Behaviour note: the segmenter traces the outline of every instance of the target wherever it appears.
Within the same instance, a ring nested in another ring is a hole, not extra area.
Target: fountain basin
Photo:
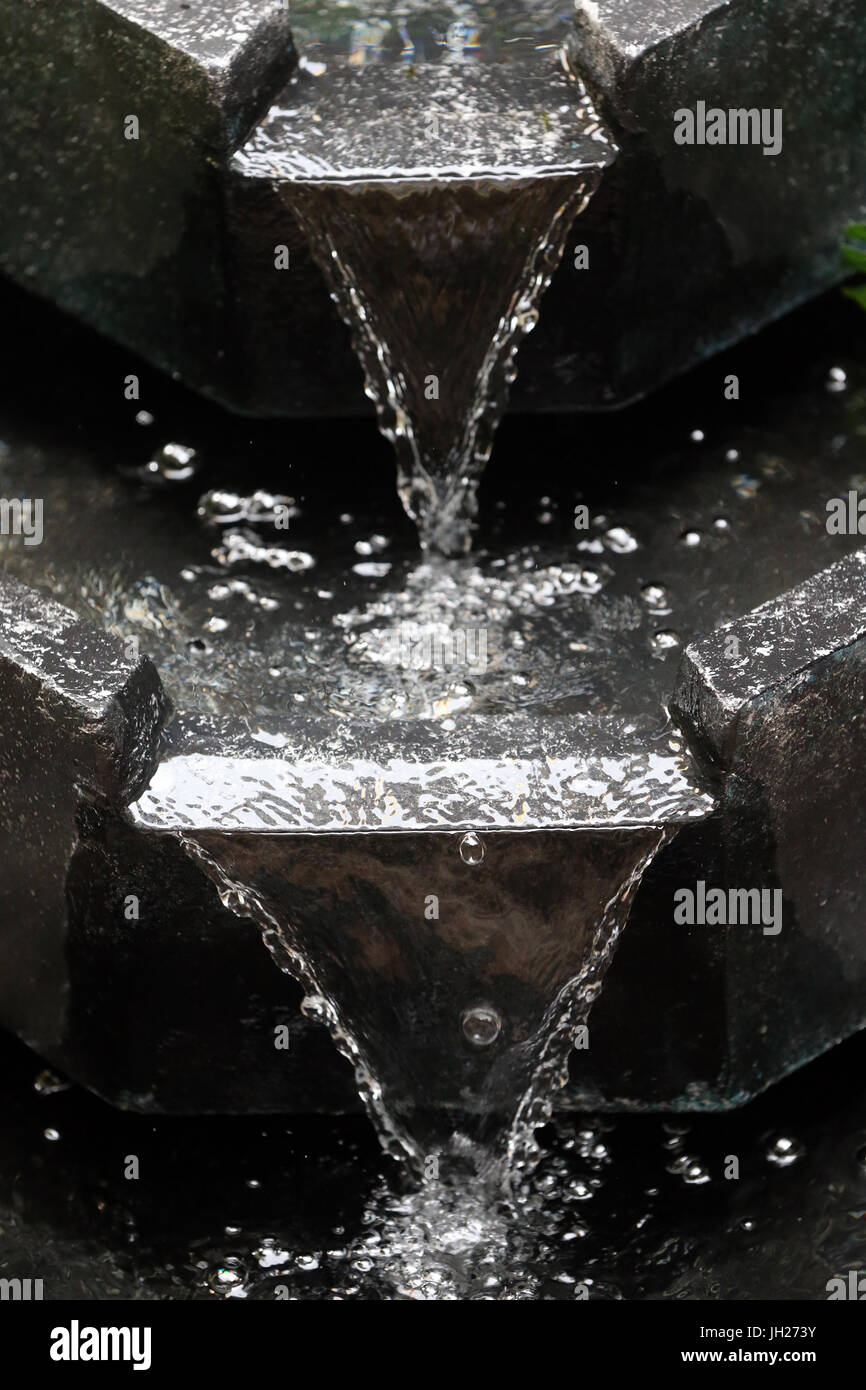
[[[846,391],[796,386],[751,426],[706,425],[710,438],[649,454],[631,474],[617,445],[617,487],[605,476],[588,495],[589,528],[573,527],[576,490],[569,484],[532,520],[518,500],[518,542],[490,496],[478,554],[456,562],[420,560],[393,530],[378,540],[365,516],[342,519],[343,496],[322,501],[298,476],[288,537],[262,509],[246,527],[212,518],[221,476],[154,482],[128,458],[142,425],[106,450],[85,434],[6,414],[3,495],[43,499],[44,540],[4,535],[2,640],[3,1022],[61,1068],[122,1107],[180,1112],[343,1109],[358,1105],[351,1068],[300,1000],[311,991],[276,969],[261,941],[261,909],[323,946],[330,988],[360,989],[376,1006],[368,1034],[400,1041],[400,1070],[387,1080],[398,1111],[408,1105],[407,1075],[448,1111],[483,1111],[545,1033],[548,1005],[571,980],[602,984],[560,1101],[582,1107],[682,1109],[735,1105],[863,1024],[864,967],[858,875],[864,829],[857,781],[862,700],[862,539],[826,529],[827,502],[853,486],[861,441],[861,368],[846,359]],[[678,892],[781,892],[781,927],[675,921]],[[424,641],[471,628],[487,634],[450,667]],[[466,1013],[496,1012],[500,1030],[488,1045],[466,1037]],[[215,461],[225,427],[216,419],[200,443]],[[610,943],[602,982],[581,973]],[[467,833],[484,843],[479,863],[460,854]],[[629,879],[621,915],[606,911]]]

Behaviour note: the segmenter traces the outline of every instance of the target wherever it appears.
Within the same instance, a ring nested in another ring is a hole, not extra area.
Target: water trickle
[[[422,547],[451,555],[469,551],[478,485],[514,378],[517,349],[537,321],[541,298],[559,262],[570,227],[587,204],[614,149],[581,84],[565,71],[556,46],[531,61],[469,62],[461,40],[457,61],[405,67],[370,62],[369,44],[360,45],[365,58],[351,68],[332,61],[325,77],[302,72],[235,160],[246,177],[275,180],[291,215],[297,219],[353,340],[382,431],[396,449],[399,498],[417,524]]]
[[[469,550],[478,485],[515,371],[517,346],[535,324],[539,300],[558,261],[566,233],[592,190],[587,177],[565,176],[482,181],[444,180],[435,184],[347,186],[309,184],[299,189],[296,204],[306,235],[332,285],[337,306],[350,328],[382,430],[396,449],[399,493],[407,514],[417,522],[422,547],[452,555]]]
[[[356,1084],[387,1152],[409,1160],[420,1176],[462,1174],[469,1183],[513,1192],[538,1161],[535,1130],[549,1119],[556,1091],[567,1081],[570,1056],[579,1030],[586,1028],[642,876],[671,831],[634,829],[567,842],[590,856],[577,884],[568,845],[530,834],[509,834],[495,845],[500,860],[485,884],[459,870],[450,836],[426,837],[423,853],[425,876],[451,908],[432,921],[411,915],[419,851],[411,836],[249,837],[189,831],[180,837],[187,851],[214,882],[226,907],[256,922],[276,964],[306,988],[303,1012],[326,1026],[334,1042],[354,1068]],[[479,982],[497,985],[500,996],[454,1007]],[[545,884],[545,910],[537,913],[525,884]],[[375,918],[365,916],[373,892],[376,896]],[[453,1111],[454,1095],[461,1096],[461,1111]]]

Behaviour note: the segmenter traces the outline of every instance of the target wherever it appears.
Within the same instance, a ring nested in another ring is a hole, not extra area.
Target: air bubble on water
[[[378,534],[374,534],[366,540],[360,540],[355,542],[354,548],[357,554],[367,557],[375,554],[379,554],[387,548],[390,543],[388,538]]]
[[[154,416],[149,412],[145,410],[141,410],[136,414],[135,419],[136,423],[141,426],[146,427],[152,426],[154,423]]]
[[[473,866],[479,865],[485,857],[485,844],[481,837],[475,832],[468,832],[462,836],[459,847],[462,860],[467,864]]]
[[[725,459],[728,463],[733,463],[739,461],[740,455],[739,451],[735,448],[726,450]]]
[[[738,474],[732,480],[731,485],[738,496],[745,500],[751,500],[756,496],[761,486],[761,481],[753,476],[746,474]]]
[[[388,575],[392,567],[389,562],[373,561],[367,561],[352,565],[353,572],[364,578],[383,578]]]
[[[639,543],[631,531],[624,527],[619,526],[611,528],[604,533],[603,540],[608,549],[617,554],[625,554],[630,553],[638,549]]]
[[[643,586],[640,592],[642,601],[650,608],[657,611],[668,608],[668,593],[664,586],[652,583]]]
[[[227,567],[247,561],[266,565],[273,569],[284,569],[292,573],[302,573],[312,568],[316,562],[314,557],[307,552],[265,543],[258,534],[245,529],[230,529],[223,534],[220,544],[211,550],[211,555],[220,564]]]
[[[721,516],[714,518],[713,525],[716,530],[720,532],[727,532],[730,528],[730,522],[726,517]]]
[[[767,1147],[766,1154],[767,1161],[777,1167],[787,1167],[792,1165],[802,1158],[805,1152],[803,1144],[794,1137],[787,1135],[779,1135],[772,1138]]]
[[[49,1127],[44,1130],[44,1138],[51,1142],[58,1142],[61,1136],[57,1129]]]
[[[831,393],[836,393],[845,392],[847,385],[847,375],[843,368],[835,366],[829,370],[826,386],[827,391]]]
[[[685,1168],[682,1173],[683,1181],[688,1185],[704,1185],[711,1181],[710,1175],[702,1164],[696,1161],[692,1161]]]
[[[588,594],[594,594],[599,592],[603,586],[603,578],[599,571],[588,568],[585,568],[580,571],[580,586],[583,591]]]
[[[161,447],[145,467],[145,474],[170,482],[184,482],[195,476],[200,467],[197,451],[193,447],[171,442]]]
[[[264,1238],[260,1247],[253,1251],[253,1256],[256,1260],[260,1268],[266,1269],[285,1265],[291,1258],[291,1253],[281,1248],[273,1238]]]
[[[651,644],[654,653],[660,656],[664,656],[671,650],[680,646],[681,640],[678,634],[671,630],[660,630],[653,634],[651,640]]]
[[[699,429],[694,429],[690,435],[690,440],[695,443],[703,442],[705,438],[704,432]]]
[[[227,1257],[222,1264],[210,1274],[207,1282],[213,1290],[227,1297],[246,1297],[245,1273],[239,1259],[235,1257]]]
[[[476,1005],[465,1010],[462,1017],[462,1027],[464,1035],[469,1042],[478,1047],[486,1047],[495,1042],[501,1033],[502,1025],[501,1017],[492,1005]]]
[[[756,1223],[754,1219],[750,1218],[742,1218],[739,1224],[742,1230],[746,1232],[752,1232],[756,1227]]]
[[[229,626],[228,620],[216,615],[212,615],[203,625],[203,630],[213,634],[225,631]]]
[[[694,548],[700,545],[702,539],[700,531],[690,529],[682,533],[681,538],[682,544],[688,548]]]
[[[257,1189],[261,1188],[261,1183],[258,1179],[251,1178],[246,1181],[246,1187],[250,1189]]]

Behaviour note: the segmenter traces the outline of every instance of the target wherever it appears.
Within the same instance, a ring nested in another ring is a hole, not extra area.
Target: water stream
[[[353,1066],[356,1084],[386,1152],[408,1161],[419,1177],[439,1179],[458,1172],[463,1181],[508,1192],[536,1159],[535,1130],[549,1119],[556,1091],[567,1082],[570,1053],[600,991],[640,881],[671,831],[647,828],[598,836],[588,853],[574,836],[559,835],[552,849],[531,832],[514,837],[447,836],[425,849],[379,853],[380,836],[307,837],[301,844],[193,831],[181,835],[185,849],[215,884],[224,907],[255,922],[276,964],[305,987],[304,1012],[327,1027],[336,1046]],[[470,907],[459,922],[415,926],[408,903],[433,882],[450,903],[449,867],[458,884],[499,851],[500,864],[521,860],[517,882],[528,880],[535,856],[541,856],[541,876],[561,879],[538,915],[522,901],[504,915],[499,885],[489,879],[475,890],[482,917],[474,920]],[[485,976],[494,995],[464,1008],[480,975]],[[380,904],[380,920],[364,919],[374,881]],[[462,1095],[462,1109],[436,1102],[438,1095]],[[572,881],[578,872],[596,881],[591,891]],[[492,958],[486,971],[477,958]]]
[[[540,301],[560,261],[570,229],[587,204],[616,149],[579,80],[565,69],[559,45],[549,39],[520,50],[538,31],[538,14],[506,15],[515,37],[489,61],[475,61],[485,39],[462,5],[454,7],[444,61],[400,63],[373,60],[371,44],[361,45],[359,61],[328,54],[328,62],[305,62],[291,86],[234,161],[243,177],[275,180],[287,213],[298,222],[352,339],[382,431],[396,449],[399,498],[417,524],[421,547],[452,556],[470,550],[477,487],[516,372],[515,360],[520,343],[537,322]]]

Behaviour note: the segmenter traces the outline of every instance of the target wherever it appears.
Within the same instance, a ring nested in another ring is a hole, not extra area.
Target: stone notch
[[[147,657],[129,658],[121,641],[79,618],[75,613],[6,575],[0,576],[0,698],[4,712],[0,741],[0,787],[15,779],[25,782],[34,761],[50,762],[59,778],[66,763],[78,792],[92,799],[126,802],[144,785],[155,765],[159,736],[171,709],[155,667]],[[0,792],[0,818],[7,809],[8,794]]]
[[[680,664],[672,705],[688,729],[694,733],[704,751],[724,767],[731,766],[738,738],[739,723],[744,712],[772,690],[807,675],[819,662],[850,647],[866,635],[866,550],[859,550],[791,590],[688,647]]]

